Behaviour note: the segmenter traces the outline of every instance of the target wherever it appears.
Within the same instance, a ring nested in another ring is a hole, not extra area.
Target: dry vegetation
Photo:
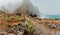
[[[49,32],[49,35],[54,35],[55,33],[54,32],[57,32],[58,34],[60,34],[59,31],[60,30],[60,20],[55,20],[55,19],[41,19],[41,18],[34,17],[33,15],[31,15],[30,16],[26,14],[23,14],[23,13],[14,13],[14,14],[7,14],[7,13],[2,12],[0,13],[0,31],[2,30],[2,31],[5,31],[7,33],[7,35],[12,34],[12,33],[14,34],[17,35],[18,33],[19,35],[40,35],[41,34],[41,35],[44,35],[45,34],[45,35],[48,35]],[[49,31],[46,31],[46,30],[49,30]],[[45,33],[48,32],[47,34]],[[50,33],[49,31],[51,31]],[[31,17],[31,16],[33,16]],[[0,33],[2,33],[0,32]],[[52,32],[52,33],[51,33]]]

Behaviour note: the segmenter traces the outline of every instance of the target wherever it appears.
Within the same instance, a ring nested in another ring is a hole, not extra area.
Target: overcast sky
[[[31,2],[32,2],[34,6],[38,7],[41,13],[41,14],[46,15],[60,15],[60,0],[31,0]],[[6,4],[4,3],[9,3],[4,1],[7,1],[5,0],[0,0],[0,6]],[[8,0],[9,2],[13,0],[9,0]],[[23,0],[19,0],[17,2],[19,1],[19,2]],[[12,1],[14,1],[15,3],[15,0]],[[1,5],[1,3],[2,3],[2,4]]]
[[[60,0],[31,0],[34,5],[38,7],[41,13],[47,15],[60,15]]]

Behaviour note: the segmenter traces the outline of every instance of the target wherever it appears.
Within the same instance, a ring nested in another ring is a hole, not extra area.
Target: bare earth
[[[48,19],[40,19],[36,17],[34,18],[35,17],[30,17],[33,19],[34,23],[34,27],[36,31],[35,32],[34,31],[35,35],[60,35],[60,20]],[[0,14],[0,30],[6,31],[5,30],[9,28],[7,27],[9,24],[13,25],[17,25],[17,24],[22,22],[18,21],[14,22],[9,22],[2,20],[3,18],[3,14]],[[10,34],[13,35],[15,34]],[[27,17],[27,16],[26,15],[26,17]],[[20,34],[21,34],[21,33],[20,32]]]

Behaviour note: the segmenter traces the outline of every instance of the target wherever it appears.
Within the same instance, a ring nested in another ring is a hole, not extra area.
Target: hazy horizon
[[[60,15],[60,2],[59,2],[60,0],[31,0],[32,3],[35,7],[38,7],[39,10],[42,15]],[[16,2],[15,0],[6,0],[6,2],[5,2],[5,0],[0,0],[0,6],[2,6],[3,7],[5,3],[8,3],[8,2],[13,2],[13,3]],[[17,2],[20,3],[21,2],[22,3],[22,0],[18,0]],[[12,7],[9,5],[8,7],[6,6],[5,7],[7,7],[7,10],[9,6],[10,6],[10,8],[12,10]],[[13,7],[15,7],[13,6]],[[13,4],[12,4],[13,5]],[[3,5],[3,6],[2,5]]]
[[[40,12],[44,15],[60,15],[60,1],[59,3],[60,0],[31,0],[33,4],[39,8]]]

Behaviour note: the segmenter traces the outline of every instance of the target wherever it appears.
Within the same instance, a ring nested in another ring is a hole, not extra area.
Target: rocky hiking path
[[[39,23],[39,20],[35,20],[35,26],[34,26],[36,31],[35,32],[36,34],[34,35],[60,35],[60,31],[53,29],[52,29],[48,27],[43,25],[44,24]]]

